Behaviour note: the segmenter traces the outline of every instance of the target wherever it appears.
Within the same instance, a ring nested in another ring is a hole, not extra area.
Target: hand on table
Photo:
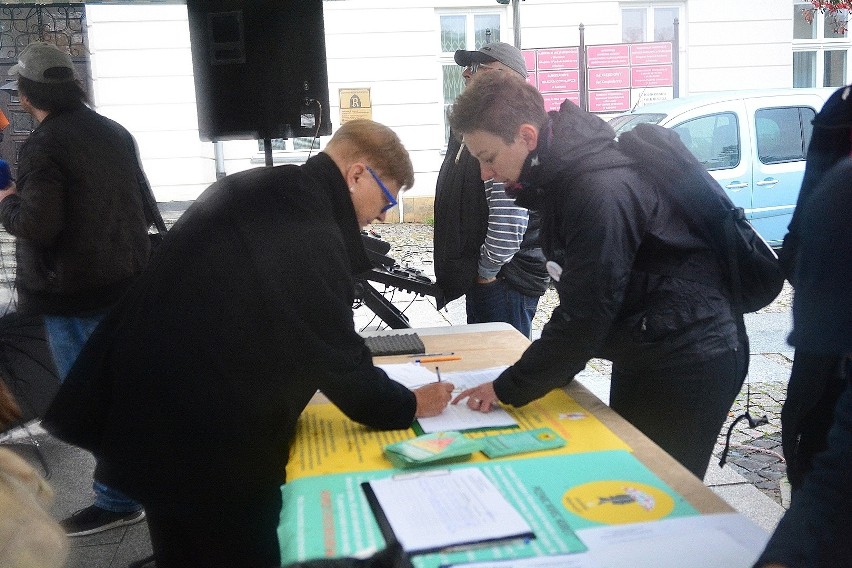
[[[441,413],[448,404],[451,398],[454,387],[453,383],[443,382],[436,382],[418,388],[413,391],[415,395],[417,404],[415,417],[428,417],[435,416]]]
[[[485,412],[490,412],[493,408],[498,406],[499,401],[493,386],[493,382],[487,382],[461,392],[451,403],[456,404],[467,397],[467,405],[470,409]]]

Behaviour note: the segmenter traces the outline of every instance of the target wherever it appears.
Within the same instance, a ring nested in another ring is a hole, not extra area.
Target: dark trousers
[[[525,295],[511,287],[504,279],[499,278],[494,282],[487,284],[475,284],[466,292],[466,303],[467,323],[472,324],[479,323],[502,322],[508,323],[520,331],[525,337],[530,338],[532,321],[536,313],[539,297]]]
[[[609,405],[617,412],[698,477],[703,479],[716,442],[728,413],[742,386],[745,371],[738,373],[738,369],[745,369],[745,353],[732,351],[710,361],[697,363],[688,367],[662,370],[640,371],[613,367]],[[741,364],[737,366],[737,356],[742,358]]]
[[[835,407],[845,385],[843,359],[835,355],[819,355],[796,350],[793,365],[781,416],[783,453],[787,464],[787,476],[793,490],[796,491],[802,486],[805,474],[811,469],[814,456],[827,448],[828,433],[833,422]]]
[[[195,503],[160,505],[144,503],[157,568],[184,568],[197,566],[207,568],[271,568],[280,566],[280,550],[277,535],[277,530],[282,502],[279,488],[262,493],[248,496],[244,499],[216,500]]]

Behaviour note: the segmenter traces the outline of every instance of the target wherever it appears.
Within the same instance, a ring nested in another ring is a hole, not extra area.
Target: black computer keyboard
[[[389,335],[371,336],[365,337],[365,341],[373,356],[401,355],[402,354],[420,354],[425,353],[425,347],[419,336],[415,332]]]

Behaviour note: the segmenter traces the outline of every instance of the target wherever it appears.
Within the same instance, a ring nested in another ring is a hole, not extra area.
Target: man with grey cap
[[[507,322],[528,337],[539,299],[545,292],[549,282],[544,256],[538,243],[540,222],[537,215],[515,205],[513,198],[506,195],[503,184],[482,179],[479,163],[451,133],[443,163],[438,176],[435,201],[434,252],[436,281],[443,293],[444,303],[465,295],[467,323]],[[509,76],[527,77],[526,65],[521,51],[509,44],[494,41],[475,51],[455,51],[455,62],[463,67],[462,76],[467,84],[475,73],[505,73]]]
[[[76,77],[70,55],[49,43],[33,42],[20,52],[18,62],[8,70],[17,80],[7,87],[18,90],[21,106],[36,120],[37,126],[20,149],[17,180],[0,191],[0,220],[8,232],[16,237],[16,285],[19,312],[43,315],[46,334],[60,380],[65,378],[86,341],[111,306],[123,295],[147,265],[150,249],[144,199],[154,199],[141,169],[134,139],[124,127],[89,108],[87,95]],[[95,503],[62,522],[69,536],[80,536],[141,521],[146,515],[139,504],[95,480]]]

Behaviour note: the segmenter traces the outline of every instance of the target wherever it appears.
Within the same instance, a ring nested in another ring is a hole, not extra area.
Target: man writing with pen
[[[169,231],[147,271],[94,333],[42,423],[59,437],[93,451],[99,457],[97,475],[145,505],[157,567],[280,566],[279,521],[286,464],[299,415],[318,390],[352,420],[376,429],[406,429],[415,418],[440,415],[451,398],[452,383],[431,383],[412,391],[391,379],[374,363],[363,338],[356,333],[353,318],[354,277],[371,266],[358,231],[396,205],[400,189],[413,185],[413,168],[407,152],[391,129],[369,120],[354,120],[341,125],[322,151],[302,165],[258,168],[225,177],[206,190]]]

